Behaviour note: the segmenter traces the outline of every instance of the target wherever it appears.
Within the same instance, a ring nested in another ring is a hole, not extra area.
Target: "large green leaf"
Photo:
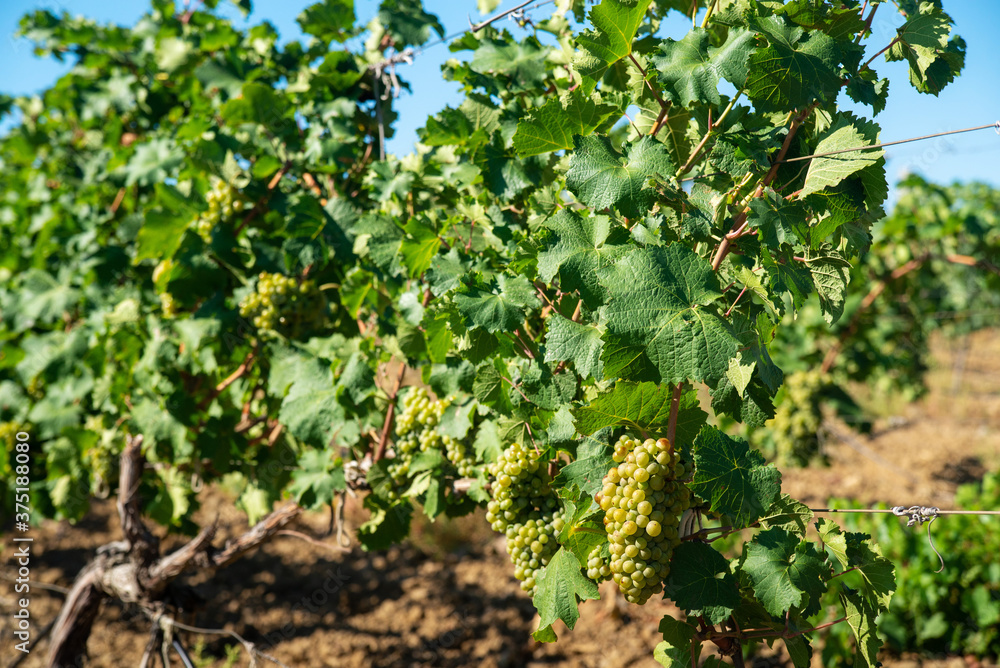
[[[602,394],[589,404],[573,410],[578,431],[582,434],[590,434],[607,427],[625,426],[635,431],[660,434],[666,432],[673,395],[673,388],[668,385],[660,385],[652,382],[634,383],[619,381],[611,391]],[[676,424],[676,444],[691,444],[707,420],[707,415],[700,407],[696,391],[691,390],[681,395]]]
[[[574,137],[575,151],[566,178],[567,188],[584,203],[596,210],[614,209],[631,218],[644,216],[654,201],[655,191],[646,184],[655,177],[670,178],[676,168],[666,147],[651,137],[644,137],[637,142],[627,146],[624,155],[617,152],[612,146],[609,138],[604,136]]]
[[[606,313],[606,328],[604,349],[605,375],[632,374],[626,370],[640,358],[652,366],[664,382],[703,381],[713,387],[727,374],[730,359],[735,356],[740,344],[730,322],[721,316],[713,303],[722,296],[717,276],[708,262],[683,245],[676,243],[665,247],[634,250],[603,274],[609,297]]]
[[[629,233],[622,227],[615,225],[609,217],[591,215],[586,218],[568,209],[564,209],[544,223],[556,236],[556,243],[538,254],[538,272],[543,281],[551,282],[558,272],[561,287],[565,291],[578,290],[585,301],[593,309],[605,301],[605,289],[600,285],[599,274],[600,270],[611,265],[625,254],[629,247],[625,244]]]
[[[597,585],[581,573],[581,564],[572,552],[561,547],[552,558],[547,566],[536,574],[537,588],[533,601],[540,616],[538,632],[543,632],[558,620],[563,621],[569,629],[573,629],[579,616],[578,605],[580,601],[599,598]]]
[[[512,277],[501,273],[490,286],[482,288],[478,287],[467,288],[454,296],[456,306],[471,328],[480,327],[491,333],[503,331],[512,332],[525,320],[525,308],[538,308],[541,303],[531,282],[523,275]]]
[[[884,154],[883,149],[844,152],[825,157],[814,158],[810,161],[804,185],[799,195],[800,199],[818,191],[835,186],[849,176],[877,163]],[[873,122],[858,118],[848,112],[842,112],[837,115],[830,129],[826,131],[814,150],[815,155],[838,151],[849,148],[877,144],[879,139],[879,126]]]
[[[571,361],[582,378],[592,377],[598,380],[602,377],[602,366],[600,355],[603,344],[599,330],[594,327],[578,323],[558,315],[553,315],[548,318],[544,362]]]
[[[754,28],[768,39],[768,46],[755,51],[748,59],[747,93],[760,111],[787,111],[804,107],[818,99],[823,100],[839,91],[840,81],[837,70],[839,55],[835,41],[823,32],[807,32],[800,27],[787,26],[779,16],[773,16],[755,22]]]
[[[667,38],[659,45],[663,55],[654,57],[653,61],[659,71],[659,81],[663,84],[665,97],[686,107],[696,102],[708,102],[718,105],[721,101],[718,90],[720,80],[724,79],[741,89],[747,77],[746,61],[752,51],[754,34],[743,28],[730,30],[725,43],[719,47],[710,47],[710,32],[696,27],[678,42]]]
[[[594,29],[586,31],[577,36],[576,40],[581,49],[575,63],[576,69],[585,76],[595,80],[599,79],[610,66],[632,53],[632,44],[639,28],[644,21],[646,11],[652,0],[603,0],[601,4],[591,9],[589,17]]]
[[[829,567],[824,559],[809,542],[805,542],[780,528],[772,528],[758,534],[751,543],[746,544],[743,570],[751,579],[756,597],[770,614],[781,617],[792,607],[805,611],[806,616],[819,609],[819,598],[826,590],[825,578],[829,576]]]
[[[665,584],[665,594],[690,615],[705,617],[709,624],[717,624],[728,618],[740,602],[739,586],[726,559],[716,550],[704,543],[696,541],[683,542],[675,548],[670,564],[670,575]]]
[[[617,106],[600,102],[592,97],[585,96],[579,88],[560,98],[551,98],[542,106],[534,110],[518,123],[517,130],[513,138],[513,145],[518,154],[522,156],[536,155],[553,151],[571,149],[574,145],[574,135],[586,136],[620,117],[620,111]]]
[[[694,447],[695,476],[689,487],[697,494],[710,503],[711,511],[730,516],[741,526],[746,526],[764,515],[779,496],[781,473],[772,465],[766,464],[763,456],[757,450],[752,450],[745,441],[728,436],[715,427],[705,426],[695,441]]]

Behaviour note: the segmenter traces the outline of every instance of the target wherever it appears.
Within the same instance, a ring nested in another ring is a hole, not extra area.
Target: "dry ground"
[[[207,601],[189,622],[200,627],[234,629],[288,666],[381,667],[423,666],[458,667],[543,666],[588,667],[657,666],[650,655],[657,641],[656,623],[671,607],[655,600],[642,607],[627,606],[605,589],[603,600],[584,603],[575,631],[561,630],[559,643],[544,646],[529,639],[535,624],[534,609],[513,578],[501,539],[490,533],[481,514],[453,522],[418,523],[409,542],[380,554],[327,550],[290,537],[282,537],[211,579],[195,578],[189,581]],[[964,369],[957,365],[948,343],[938,342],[929,395],[917,403],[897,406],[890,397],[867,397],[868,404],[884,417],[872,437],[830,438],[825,445],[831,467],[787,471],[782,489],[809,504],[823,504],[830,495],[852,497],[863,503],[885,501],[894,504],[949,505],[956,484],[1000,467],[1000,332],[983,332],[972,337]],[[67,588],[98,545],[119,538],[112,503],[102,502],[79,524],[48,522],[34,531],[36,553],[33,574],[35,580]],[[89,644],[94,667],[136,667],[147,638],[149,622],[128,608],[109,604],[102,611]],[[218,513],[227,536],[245,529],[243,518],[220,494],[206,495],[199,518],[208,522]],[[10,616],[14,604],[12,583],[0,581],[0,668],[6,668],[15,657],[10,649]],[[63,597],[57,592],[34,591],[31,606],[36,631],[55,618]],[[209,636],[201,652],[205,666],[250,665],[244,653],[233,664],[225,659],[228,641]],[[887,666],[954,668],[975,665],[956,656],[933,659],[885,657]],[[20,666],[41,667],[46,647],[44,640]],[[307,517],[305,530],[318,533],[326,529],[327,517]],[[780,656],[756,657],[748,666],[782,665]],[[11,578],[7,553],[2,555],[1,578]],[[363,519],[357,508],[347,511],[350,521]]]

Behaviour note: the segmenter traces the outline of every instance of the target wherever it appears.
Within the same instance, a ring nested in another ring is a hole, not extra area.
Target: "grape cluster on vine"
[[[409,475],[413,459],[418,453],[436,449],[442,450],[446,458],[455,468],[459,476],[474,476],[475,458],[468,456],[465,444],[461,441],[440,433],[436,428],[447,409],[452,403],[450,398],[433,400],[425,388],[415,387],[405,396],[402,403],[403,409],[396,418],[395,425],[396,438],[394,448],[395,456],[388,468],[388,472],[396,487],[401,487]]]
[[[292,338],[297,338],[306,333],[319,329],[325,321],[327,306],[325,298],[312,280],[297,281],[295,278],[276,273],[262,272],[258,278],[255,291],[245,296],[239,304],[240,315],[251,320],[258,330],[280,332]]]
[[[223,221],[229,218],[235,213],[242,211],[244,207],[244,202],[237,191],[225,182],[219,179],[213,179],[213,186],[206,195],[208,209],[199,216],[195,224],[195,230],[206,244],[210,243],[213,229]]]
[[[669,563],[675,547],[680,542],[679,529],[681,514],[691,506],[691,494],[684,481],[688,471],[667,439],[647,439],[643,442],[623,435],[616,445],[613,458],[619,465],[608,470],[600,497],[600,506],[605,513],[604,522],[610,544],[611,561],[607,565],[600,558],[599,549],[590,554],[587,565],[587,575],[596,580],[606,579],[608,572],[628,601],[641,605],[662,589],[662,582],[669,573]]]
[[[545,462],[540,461],[537,452],[516,443],[508,447],[496,462],[491,464],[489,472],[494,479],[492,486],[492,500],[488,503],[486,517],[495,531],[505,534],[508,553],[515,568],[515,577],[522,582],[521,589],[534,595],[536,587],[535,576],[538,570],[546,565],[559,548],[556,537],[564,525],[564,518],[557,500],[551,492],[550,485],[552,480]]]
[[[829,383],[828,376],[819,369],[793,372],[786,376],[783,387],[784,397],[776,408],[775,416],[768,424],[774,444],[776,458],[779,463],[805,466],[821,452],[818,434],[823,420],[821,393]]]

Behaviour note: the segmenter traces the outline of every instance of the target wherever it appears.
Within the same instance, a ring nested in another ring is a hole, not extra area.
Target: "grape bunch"
[[[599,583],[611,579],[612,575],[610,565],[607,560],[601,556],[602,546],[598,545],[589,553],[586,565],[586,571],[587,577]]]
[[[403,409],[395,421],[396,438],[395,443],[395,457],[389,466],[388,473],[397,487],[404,483],[409,474],[413,458],[419,453],[434,449],[443,450],[446,458],[454,467],[460,476],[466,477],[474,475],[475,459],[467,455],[465,444],[461,441],[440,433],[436,428],[445,412],[451,403],[451,399],[432,400],[426,389],[417,386],[403,398]]]
[[[818,369],[791,373],[785,377],[784,388],[784,395],[775,412],[775,416],[769,424],[774,445],[776,458],[780,464],[808,465],[813,458],[820,454],[820,448],[818,434],[823,418],[820,394],[828,384],[828,378]]]
[[[508,553],[515,568],[515,577],[522,582],[521,589],[534,595],[536,586],[535,575],[538,570],[546,565],[559,548],[556,537],[565,524],[558,502],[549,489],[551,481],[545,462],[540,462],[535,452],[515,443],[506,449],[497,461],[490,466],[490,473],[493,478],[492,489],[493,499],[488,503],[486,517],[493,530],[505,534]]]
[[[200,215],[196,221],[195,226],[196,231],[206,244],[211,243],[212,230],[224,220],[243,210],[244,203],[236,190],[220,179],[213,179],[213,186],[206,195],[208,210]]]
[[[292,338],[298,338],[302,335],[319,329],[325,320],[327,308],[326,299],[311,280],[306,280],[299,283],[295,278],[275,273],[262,272],[258,278],[255,291],[245,296],[239,304],[240,315],[251,319],[257,330],[278,331]]]
[[[627,601],[644,604],[652,594],[661,591],[663,581],[669,573],[669,564],[674,548],[679,542],[679,527],[681,515],[691,504],[691,493],[683,481],[688,471],[667,439],[647,439],[643,442],[624,436],[616,443],[613,458],[619,465],[608,470],[600,497],[600,506],[605,513],[604,521],[610,544],[611,560],[608,569]],[[594,571],[600,576],[601,568],[592,552],[588,561],[588,576]]]
[[[173,294],[166,292],[159,295],[162,316],[166,319],[174,319],[177,315],[177,304]]]

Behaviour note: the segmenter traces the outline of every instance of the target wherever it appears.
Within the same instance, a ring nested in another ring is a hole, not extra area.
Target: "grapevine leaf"
[[[841,601],[844,606],[848,623],[856,640],[856,652],[854,668],[876,668],[881,665],[877,658],[877,654],[883,643],[877,633],[876,621],[879,611],[870,601],[857,592],[845,587],[840,595]]]
[[[566,177],[567,188],[583,202],[595,210],[616,209],[629,218],[639,218],[647,213],[654,200],[655,190],[647,186],[647,182],[653,177],[673,174],[676,168],[666,148],[658,141],[648,136],[628,145],[624,155],[617,152],[607,136],[592,135],[587,137],[574,137],[575,150]]]
[[[724,78],[737,87],[743,87],[747,74],[746,62],[752,50],[754,34],[743,28],[730,30],[725,43],[717,48],[710,47],[710,34],[706,29],[694,28],[680,42],[667,38],[659,45],[663,55],[654,57],[653,61],[659,71],[659,81],[664,85],[664,97],[685,107],[695,102],[708,102],[717,106],[721,102],[718,92],[719,81]]]
[[[732,517],[739,526],[746,526],[759,518],[772,506],[780,491],[780,472],[772,465],[767,465],[759,452],[751,449],[745,441],[728,436],[714,427],[706,426],[701,431],[694,443],[695,476],[689,487],[702,498],[709,502],[712,511]]]
[[[292,481],[288,490],[297,503],[309,509],[317,510],[332,503],[335,492],[346,490],[345,470],[341,467],[332,467],[330,453],[324,450],[307,450],[300,456],[292,473]]]
[[[692,654],[696,660],[701,655],[702,643],[696,639],[697,629],[689,623],[676,619],[670,615],[665,615],[661,620],[658,629],[662,634],[665,641],[658,644],[654,651],[654,659],[666,668],[678,668],[690,666]]]
[[[482,171],[484,182],[492,193],[503,199],[510,199],[536,183],[540,178],[536,169],[537,158],[519,159],[505,144],[500,131],[494,133],[492,141],[484,145],[476,154],[476,164]]]
[[[815,251],[809,251],[806,255],[805,262],[809,269],[818,295],[824,318],[830,325],[836,322],[844,312],[845,294],[850,277],[851,264],[841,256],[839,252],[827,244]]]
[[[473,446],[477,459],[488,462],[497,461],[503,450],[503,443],[500,437],[497,423],[492,420],[484,420],[480,425],[473,443]]]
[[[931,3],[920,7],[919,13],[915,13],[897,30],[897,39],[886,54],[886,60],[891,62],[905,59],[909,64],[911,82],[918,91],[937,95],[964,68],[965,52],[965,42],[959,37],[951,35],[952,18]]]
[[[877,163],[884,154],[883,149],[852,151],[829,156],[811,159],[804,186],[799,195],[799,199],[805,198],[810,194],[835,186],[849,176]],[[861,146],[877,144],[879,137],[879,128],[874,122],[861,119],[848,112],[841,112],[816,146],[814,153],[821,154]]]
[[[156,138],[138,146],[128,163],[126,169],[127,174],[125,182],[126,186],[130,187],[135,184],[146,185],[160,184],[184,161],[184,154],[173,139],[165,138]]]
[[[861,574],[862,591],[882,609],[888,609],[892,594],[896,588],[893,564],[882,555],[878,547],[866,533],[843,533],[835,523],[825,518],[817,522],[817,528],[823,542],[845,569],[854,569]]]
[[[710,624],[717,624],[728,618],[740,601],[739,587],[726,559],[716,550],[703,542],[689,541],[680,544],[675,548],[670,564],[670,574],[665,586],[665,592],[679,607],[692,616],[704,616]]]
[[[583,217],[569,209],[564,209],[546,221],[545,226],[554,233],[558,240],[555,244],[538,255],[538,272],[543,281],[551,282],[558,272],[561,288],[565,291],[579,290],[586,303],[595,309],[605,300],[605,289],[599,284],[598,274],[601,269],[611,265],[625,254],[629,247],[625,245],[628,233],[623,227],[613,224],[608,216],[595,216]]]
[[[764,516],[759,519],[760,526],[765,529],[776,527],[783,529],[804,538],[807,527],[813,516],[812,511],[803,503],[793,499],[788,494],[781,494]]]
[[[599,330],[593,327],[577,323],[555,314],[548,319],[548,331],[546,339],[544,362],[571,361],[582,378],[592,377],[596,380],[602,379],[602,365],[600,357],[603,344]]]
[[[284,99],[269,86],[254,82],[247,82],[243,87],[240,97],[229,100],[224,106],[221,112],[221,117],[228,123],[233,125],[254,123],[265,126],[276,127],[280,124],[285,112]]]
[[[770,188],[765,190],[761,197],[753,199],[750,204],[750,214],[747,220],[751,227],[758,230],[759,240],[771,248],[777,248],[783,244],[796,244],[799,240],[797,229],[805,218],[805,213],[801,204],[794,202],[789,202]]]
[[[524,275],[512,277],[502,274],[485,289],[474,287],[463,288],[454,298],[455,303],[470,328],[480,327],[491,333],[503,331],[512,332],[524,322],[524,308],[538,308],[541,304],[532,285]]]
[[[478,94],[469,94],[457,110],[447,107],[436,116],[428,118],[426,125],[422,133],[422,142],[430,146],[455,145],[478,145],[484,142],[499,128],[500,110],[485,96]]]
[[[597,585],[581,573],[581,563],[571,551],[563,547],[559,549],[546,566],[535,574],[537,590],[533,598],[533,602],[540,616],[539,631],[545,630],[557,620],[562,620],[571,630],[579,617],[578,601],[599,598]]]
[[[837,72],[838,52],[835,41],[827,34],[817,31],[808,33],[800,27],[787,26],[780,16],[771,16],[755,22],[753,28],[767,38],[769,46],[755,50],[748,60],[747,93],[759,111],[786,111],[803,107],[818,99],[822,100],[839,90],[840,80]]]
[[[848,96],[854,101],[872,107],[873,114],[877,115],[884,110],[888,96],[889,80],[885,78],[880,79],[874,71],[869,68],[860,72],[855,76],[851,78],[845,90]]]
[[[811,543],[800,541],[795,535],[779,528],[772,528],[759,533],[751,543],[746,544],[743,570],[751,579],[756,597],[770,614],[780,616],[793,607],[801,608],[806,616],[819,609],[819,599],[826,590],[824,576],[829,575],[829,567],[824,559],[815,549]]]
[[[315,36],[325,41],[333,41],[342,42],[350,37],[350,30],[355,20],[354,5],[353,0],[324,0],[308,7],[298,16],[296,20],[304,33]]]
[[[576,418],[577,430],[582,434],[591,434],[602,428],[624,426],[638,432],[665,432],[668,424],[673,392],[673,387],[650,382],[638,383],[619,381],[611,391],[600,395],[588,405],[572,410]],[[679,405],[676,429],[676,442],[686,444],[693,442],[707,419],[707,415],[700,407],[696,390],[682,393]]]
[[[730,359],[729,368],[727,372],[727,378],[741,399],[743,399],[746,388],[752,379],[756,364],[754,360],[747,364],[742,363],[742,351],[734,358]]]
[[[562,98],[551,98],[541,107],[534,110],[518,123],[517,130],[513,138],[513,146],[521,157],[574,148],[574,135],[585,136],[606,125],[609,120],[613,121],[620,117],[620,110],[615,105],[602,103],[584,95],[583,90],[578,88]]]
[[[554,481],[556,485],[567,488],[575,485],[582,491],[591,495],[595,494],[601,489],[603,479],[607,472],[615,463],[612,457],[613,448],[605,443],[595,439],[586,439],[578,448],[576,460],[563,467],[557,475]]]
[[[790,296],[793,309],[796,310],[802,307],[806,299],[813,289],[813,283],[811,273],[807,267],[795,260],[791,254],[783,251],[778,254],[772,254],[764,250],[761,257],[764,268],[767,274],[768,282],[771,290],[779,295],[786,293]]]
[[[812,648],[809,642],[804,635],[801,635],[790,638],[785,638],[784,643],[795,668],[808,668],[811,664],[812,652]]]
[[[607,534],[603,523],[597,519],[603,516],[603,512],[595,503],[592,495],[573,486],[559,490],[564,500],[566,522],[558,538],[558,543],[573,553],[581,564],[585,565],[592,550],[599,545],[607,543]]]
[[[37,268],[31,268],[22,273],[20,288],[16,295],[17,303],[10,308],[18,312],[18,319],[23,320],[23,326],[30,328],[38,324],[47,324],[61,318],[79,299],[79,292],[45,271]],[[139,238],[142,239],[142,231]]]
[[[535,39],[527,39],[519,43],[487,39],[475,51],[471,66],[472,70],[483,74],[502,73],[509,75],[520,85],[526,88],[542,83],[546,74],[545,58],[547,52]]]
[[[473,394],[479,402],[505,415],[511,414],[513,407],[508,390],[510,383],[508,379],[508,373],[502,361],[498,359],[491,363],[485,363],[478,368],[473,386]]]
[[[422,0],[382,0],[378,14],[379,21],[385,26],[386,31],[398,49],[413,45],[418,46],[423,45],[430,37],[431,28],[442,40],[445,36],[445,29],[436,15],[424,11]]]
[[[415,278],[423,274],[430,266],[440,247],[441,242],[435,230],[430,227],[418,218],[411,218],[403,229],[410,235],[403,239],[400,250],[404,263],[408,270],[410,277]]]
[[[409,532],[413,508],[409,501],[390,505],[370,494],[364,501],[364,505],[370,512],[369,520],[360,526],[358,530],[358,538],[363,548],[367,551],[378,551],[385,550],[404,539]]]
[[[730,322],[722,317],[713,303],[722,296],[717,276],[708,262],[683,245],[675,243],[667,247],[639,249],[626,256],[603,275],[610,297],[606,312],[607,329],[603,356],[605,376],[619,375],[638,359],[656,368],[662,382],[703,381],[712,388],[727,374],[730,359],[735,356],[740,344]]]
[[[470,402],[464,405],[453,403],[446,409],[439,422],[436,431],[441,434],[457,440],[464,440],[473,425],[473,419],[472,414],[476,407],[475,402]]]
[[[591,9],[589,17],[594,28],[577,35],[576,41],[581,49],[575,63],[576,69],[584,76],[596,81],[603,75],[607,68],[632,53],[632,43],[644,19],[651,0],[640,0],[633,2],[626,0],[603,0],[601,4]]]
[[[345,411],[337,399],[337,393],[333,384],[329,367],[316,358],[301,364],[302,375],[292,384],[282,403],[278,418],[295,437],[305,441],[316,447],[325,447],[345,420]]]

